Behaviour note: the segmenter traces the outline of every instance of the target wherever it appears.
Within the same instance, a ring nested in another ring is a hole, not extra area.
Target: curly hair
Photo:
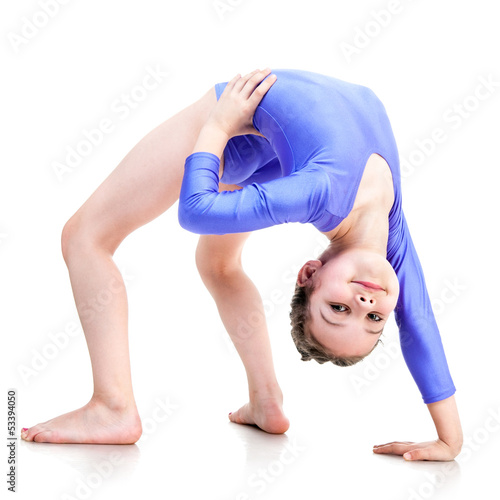
[[[310,284],[303,286],[296,284],[295,291],[291,301],[290,323],[292,327],[291,334],[297,349],[301,356],[301,360],[306,361],[313,359],[321,364],[329,361],[338,366],[344,367],[351,366],[362,360],[372,352],[378,344],[382,342],[379,338],[374,346],[366,355],[362,356],[341,357],[334,355],[326,350],[320,343],[316,341],[307,327],[307,323],[309,319],[309,299],[314,290],[314,285]]]

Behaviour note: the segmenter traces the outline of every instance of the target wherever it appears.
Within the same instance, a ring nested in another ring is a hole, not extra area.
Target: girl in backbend
[[[455,390],[425,285],[423,273],[402,210],[398,151],[384,106],[369,88],[308,71],[265,69],[215,85],[198,100],[163,123],[141,140],[66,224],[62,236],[62,246],[78,311],[114,278],[121,285],[112,303],[92,318],[79,314],[93,366],[94,394],[84,407],[24,430],[21,436],[28,441],[63,443],[135,443],[143,432],[132,390],[128,347],[127,302],[123,281],[111,257],[125,236],[164,212],[179,198],[179,221],[183,227],[200,235],[195,261],[245,367],[249,386],[249,402],[228,417],[232,422],[255,425],[270,433],[284,433],[290,424],[282,409],[283,398],[274,369],[262,302],[259,293],[240,265],[242,248],[251,231],[288,222],[311,223],[331,241],[320,257],[306,262],[299,271],[290,315],[293,339],[303,360],[330,361],[340,366],[351,366],[374,350],[391,311],[395,312],[404,358],[436,425],[437,439],[423,443],[393,442],[373,447],[373,452],[403,455],[406,460],[452,460],[462,449],[462,432],[454,396]],[[250,330],[246,318],[257,318]]]

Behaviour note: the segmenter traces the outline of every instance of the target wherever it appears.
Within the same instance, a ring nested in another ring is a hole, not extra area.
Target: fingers
[[[272,74],[256,87],[249,99],[249,101],[253,107],[257,107],[260,102],[264,96],[275,82],[277,79],[276,75]]]
[[[248,94],[249,96],[257,84],[271,72],[270,68],[265,68],[267,69],[261,70],[257,69],[249,73],[244,76],[239,78],[234,87],[239,90],[243,89],[245,87],[249,84],[249,87],[245,88],[245,91],[248,92],[249,88],[253,86]]]
[[[262,70],[257,69],[249,73],[242,78],[246,81],[247,81],[254,75],[260,72]]]
[[[402,455],[407,452],[413,448],[415,443],[411,442],[392,442],[386,444],[373,446],[373,452],[377,453],[386,454],[391,454]]]
[[[374,446],[374,448],[376,447],[389,446],[387,445],[398,444],[414,444],[414,442],[405,441],[403,442],[399,442],[393,441],[395,442],[390,442],[385,444],[377,445]]]
[[[226,88],[230,91],[241,78],[241,74],[237,73],[239,74],[236,75],[227,83]],[[224,91],[226,90],[225,88]]]
[[[260,71],[258,69],[242,77],[240,73],[236,75],[230,80],[226,86],[226,88],[233,89],[233,88],[237,90],[239,93],[244,86],[251,77]]]
[[[250,101],[255,101],[251,104],[257,105],[276,79],[276,75],[271,75],[265,82],[261,83],[271,72],[271,68],[267,68],[263,70],[256,69],[242,77],[239,74],[230,81],[228,85],[231,83],[233,88],[238,92],[246,99]]]
[[[391,454],[402,455],[405,460],[412,461],[428,460],[429,461],[452,461],[456,455],[449,447],[443,445],[438,441],[430,441],[428,442],[419,443],[409,442],[395,442],[384,444],[385,445],[374,446],[373,452],[379,454]]]

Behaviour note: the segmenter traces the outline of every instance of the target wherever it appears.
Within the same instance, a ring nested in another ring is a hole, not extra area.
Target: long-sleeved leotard
[[[225,165],[221,182],[243,186],[241,190],[219,193],[219,158],[210,152],[196,152],[187,157],[179,204],[179,220],[182,227],[199,234],[222,234],[250,231],[288,222],[312,223],[320,231],[326,232],[336,227],[351,211],[366,163],[371,154],[376,153],[383,157],[391,169],[395,199],[389,215],[389,230],[387,257],[399,280],[400,292],[395,312],[404,359],[426,403],[436,402],[451,396],[455,390],[430,302],[422,270],[402,211],[399,157],[392,129],[383,104],[370,89],[327,76],[305,71],[280,69],[272,71],[278,78],[258,105],[253,118],[253,126],[266,137],[247,135],[231,137],[224,150]],[[215,84],[218,100],[227,82]]]

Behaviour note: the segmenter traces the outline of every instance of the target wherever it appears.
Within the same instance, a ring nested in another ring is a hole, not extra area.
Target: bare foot
[[[284,414],[281,403],[274,398],[260,399],[256,402],[250,402],[246,404],[236,412],[229,414],[230,421],[241,424],[255,425],[268,433],[281,434],[287,431],[289,427],[289,420]]]
[[[98,400],[92,399],[86,405],[76,410],[69,412],[43,423],[38,424],[21,433],[21,437],[27,441],[51,443],[76,443],[99,444],[133,444],[139,439],[142,433],[142,427],[135,403],[124,407],[111,407]]]

